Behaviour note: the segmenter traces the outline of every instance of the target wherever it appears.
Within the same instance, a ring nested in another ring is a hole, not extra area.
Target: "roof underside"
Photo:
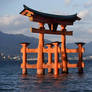
[[[32,9],[24,5],[24,7],[23,11],[20,12],[20,14],[30,17],[33,17],[33,21],[35,21],[40,22],[38,21],[37,20],[38,17],[41,18],[40,21],[42,19],[43,22],[47,22],[49,21],[44,21],[46,20],[44,19],[49,20],[53,22],[56,22],[57,23],[61,21],[68,22],[72,22],[72,23],[77,20],[81,20],[80,19],[77,15],[78,14],[70,15],[57,15],[45,13],[40,12]]]

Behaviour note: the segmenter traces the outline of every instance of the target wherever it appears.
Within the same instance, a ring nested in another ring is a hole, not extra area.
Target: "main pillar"
[[[64,33],[62,36],[61,34],[61,43],[62,41],[61,48],[61,52],[62,64],[62,73],[68,73],[67,60],[66,47],[66,37]],[[61,31],[66,31],[65,26],[61,25]]]
[[[43,74],[43,59],[44,61],[43,52],[44,40],[44,34],[43,33],[39,33],[39,39],[38,50],[38,54],[37,67],[37,74]],[[40,30],[43,30],[44,28],[44,24],[43,23],[39,23],[40,27]]]

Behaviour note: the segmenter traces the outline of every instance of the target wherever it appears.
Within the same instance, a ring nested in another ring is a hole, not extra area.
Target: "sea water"
[[[60,74],[56,77],[52,74],[46,74],[42,76],[40,76],[36,75],[36,69],[28,69],[28,75],[24,76],[22,76],[22,74],[20,66],[21,62],[19,61],[0,61],[0,92],[92,92],[92,62],[90,59],[89,61],[85,61],[85,64],[84,73],[80,75],[80,74],[76,73],[78,72],[77,69],[69,69],[69,74],[62,74],[60,71]]]

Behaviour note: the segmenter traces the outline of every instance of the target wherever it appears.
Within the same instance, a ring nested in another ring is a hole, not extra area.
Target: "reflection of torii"
[[[49,69],[54,68],[54,74],[57,75],[58,73],[58,68],[59,68],[63,67],[62,68],[62,72],[67,73],[68,73],[68,67],[80,67],[80,71],[81,71],[81,67],[82,69],[84,63],[80,62],[82,64],[78,64],[81,66],[79,66],[76,64],[69,64],[69,62],[67,60],[67,53],[78,53],[79,51],[79,49],[67,49],[66,46],[66,35],[72,35],[72,31],[67,31],[66,28],[67,25],[73,25],[73,24],[76,20],[80,20],[79,16],[78,18],[77,15],[78,14],[64,16],[58,15],[56,15],[44,13],[31,9],[24,5],[24,9],[20,14],[27,16],[28,16],[31,21],[38,22],[40,27],[38,29],[32,28],[32,32],[37,33],[39,33],[39,44],[37,49],[28,49],[27,48],[26,53],[29,52],[31,53],[33,50],[34,54],[35,52],[39,54],[38,55],[37,65],[32,66],[27,64],[27,67],[33,68],[37,68],[37,74],[43,74],[43,70],[44,68],[48,68]],[[61,39],[62,43],[61,45],[62,45],[60,49],[58,43],[59,42],[55,42],[53,43],[54,47],[55,48],[47,48],[49,49],[44,48],[44,34],[52,34],[61,35]],[[55,55],[55,60],[54,64],[49,65],[47,64],[42,63],[44,62],[43,53],[54,53]],[[60,53],[61,52],[62,63],[61,67],[60,66],[60,64],[58,62],[58,55],[56,54]],[[46,30],[44,26],[45,23],[47,23],[49,27],[49,30]],[[61,30],[57,30],[58,25],[61,25]],[[81,46],[80,53],[84,52],[83,48]],[[25,66],[22,62],[22,66],[21,66],[25,71],[26,67],[22,67]],[[22,46],[24,46],[23,44],[27,44],[22,42]],[[23,54],[23,51],[25,54],[25,51],[21,50]],[[81,58],[80,60],[82,60]]]

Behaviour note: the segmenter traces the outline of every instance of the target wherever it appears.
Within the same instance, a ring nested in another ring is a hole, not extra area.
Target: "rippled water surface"
[[[86,65],[85,64],[84,74],[80,75],[77,73],[77,69],[69,69],[69,74],[65,75],[67,74],[60,74],[58,75],[60,76],[56,77],[52,74],[48,74],[41,76],[37,76],[36,74],[36,70],[30,70],[29,68],[28,73],[28,75],[27,76],[23,76],[21,75],[20,62],[18,61],[0,61],[0,92],[92,92],[92,62],[91,60],[89,61],[85,61]]]

